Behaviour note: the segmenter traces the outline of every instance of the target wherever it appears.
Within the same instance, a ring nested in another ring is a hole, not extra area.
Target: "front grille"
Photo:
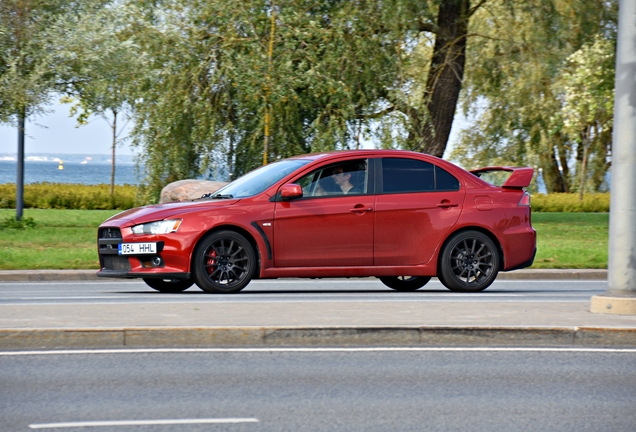
[[[100,255],[116,255],[118,252],[118,244],[123,242],[120,229],[118,228],[110,228],[100,228],[98,231],[98,251]]]
[[[120,229],[116,228],[105,227],[98,230],[98,249],[100,260],[102,270],[106,270],[129,271],[131,268],[128,257],[118,255],[118,245],[123,242]]]

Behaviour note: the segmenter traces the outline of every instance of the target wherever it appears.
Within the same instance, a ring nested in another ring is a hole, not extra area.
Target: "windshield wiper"
[[[218,194],[208,193],[201,196],[201,199],[207,198],[216,199],[229,199],[233,198],[233,195],[231,194]]]

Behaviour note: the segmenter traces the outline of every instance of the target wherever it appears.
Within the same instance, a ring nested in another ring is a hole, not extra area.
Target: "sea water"
[[[91,185],[100,184],[110,184],[111,178],[111,163],[98,163],[64,162],[61,166],[58,162],[48,161],[25,161],[24,170],[24,184],[49,182],[47,183],[66,183]],[[115,165],[115,184],[121,185],[125,184],[138,185],[140,181],[135,164],[127,163],[123,163]],[[0,184],[9,183],[16,183],[17,175],[17,163],[13,161],[0,161]]]

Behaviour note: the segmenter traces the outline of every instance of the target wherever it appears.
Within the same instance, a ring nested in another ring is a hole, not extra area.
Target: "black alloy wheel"
[[[163,293],[178,293],[186,290],[191,287],[195,282],[191,280],[177,279],[169,279],[147,278],[143,278],[143,281],[150,287],[154,289]]]
[[[256,255],[250,243],[244,236],[232,231],[220,231],[207,234],[197,245],[194,253],[192,269],[195,282],[202,290],[211,293],[234,293],[240,291],[251,281],[257,265]]]
[[[440,255],[438,278],[449,290],[464,292],[475,292],[484,290],[493,283],[498,273],[500,265],[500,255],[497,247],[487,235],[477,231],[464,231],[452,235],[445,244]]]
[[[431,277],[413,276],[400,276],[396,277],[379,277],[380,280],[384,285],[397,291],[414,291],[424,286],[430,281]]]

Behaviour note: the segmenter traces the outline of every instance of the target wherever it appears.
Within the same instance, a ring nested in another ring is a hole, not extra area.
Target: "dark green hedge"
[[[80,209],[95,210],[126,209],[136,207],[137,187],[131,185],[115,186],[114,195],[110,196],[110,185],[103,184],[99,185],[65,184],[59,183],[36,183],[24,185],[24,208],[54,209]],[[16,208],[16,184],[0,184],[0,208]]]

